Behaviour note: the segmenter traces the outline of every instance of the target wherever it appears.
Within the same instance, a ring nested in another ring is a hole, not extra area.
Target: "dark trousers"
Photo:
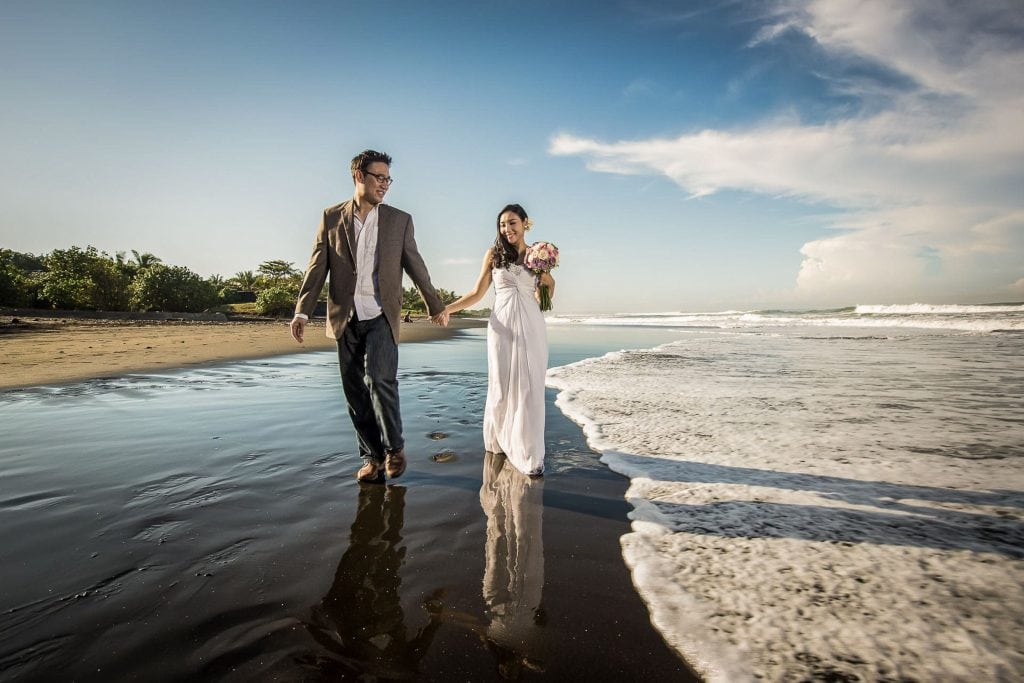
[[[340,371],[349,413],[358,438],[360,455],[365,462],[383,463],[386,452],[404,448],[402,433],[397,375],[398,350],[389,324],[384,315],[365,321],[351,320],[338,342]]]

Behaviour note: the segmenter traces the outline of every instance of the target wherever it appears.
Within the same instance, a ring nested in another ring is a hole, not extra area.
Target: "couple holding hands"
[[[557,251],[545,250],[534,265],[524,237],[532,223],[520,204],[506,205],[498,214],[495,241],[485,254],[478,280],[471,291],[446,307],[437,295],[416,244],[412,216],[382,202],[391,184],[389,155],[368,149],[353,158],[350,168],[355,188],[353,198],[324,211],[298,297],[290,331],[300,344],[324,282],[328,282],[326,335],[337,340],[342,386],[364,464],[356,475],[360,482],[379,483],[401,476],[406,467],[397,377],[403,271],[410,277],[424,301],[433,322],[446,326],[450,315],[480,302],[493,283],[496,297],[487,327],[488,387],[483,426],[484,444],[488,452],[503,453],[515,468],[531,477],[544,474],[544,384],[548,354],[545,323],[539,303],[554,294],[554,281],[549,271],[557,262]]]

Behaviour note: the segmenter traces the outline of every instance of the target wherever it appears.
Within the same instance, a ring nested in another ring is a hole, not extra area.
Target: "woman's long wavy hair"
[[[524,208],[518,204],[508,204],[499,211],[496,222],[497,226],[497,235],[493,246],[492,259],[492,268],[507,268],[511,265],[516,263],[518,259],[518,250],[509,243],[506,238],[502,235],[500,227],[501,217],[505,212],[511,212],[515,214],[525,223],[527,220],[528,216]],[[525,230],[523,239],[525,240]]]

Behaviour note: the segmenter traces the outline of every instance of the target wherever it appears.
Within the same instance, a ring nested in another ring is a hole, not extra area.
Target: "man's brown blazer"
[[[356,280],[356,246],[353,216],[353,199],[325,210],[314,243],[313,250],[298,297],[295,312],[311,316],[322,288],[329,275],[329,287],[327,299],[327,336],[340,340],[353,311]],[[399,335],[403,271],[408,274],[426,304],[430,315],[440,314],[444,306],[431,283],[429,274],[416,245],[411,214],[381,203],[378,209],[378,226],[376,272],[382,310],[397,344]]]

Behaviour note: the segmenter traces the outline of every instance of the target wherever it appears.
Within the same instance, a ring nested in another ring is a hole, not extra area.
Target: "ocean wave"
[[[563,314],[548,317],[548,323],[554,325],[576,325],[656,327],[688,329],[739,329],[793,327],[858,327],[873,328],[890,327],[982,333],[1024,330],[1024,305],[1010,304],[962,306],[952,305],[912,304],[908,305],[867,305],[838,309],[801,311],[761,310],[742,311],[734,310],[711,312],[685,312],[590,314],[579,315]]]
[[[959,315],[1005,313],[1017,313],[1024,314],[1024,304],[955,305],[938,305],[916,303],[907,305],[857,305],[853,311],[858,314],[883,315]]]

